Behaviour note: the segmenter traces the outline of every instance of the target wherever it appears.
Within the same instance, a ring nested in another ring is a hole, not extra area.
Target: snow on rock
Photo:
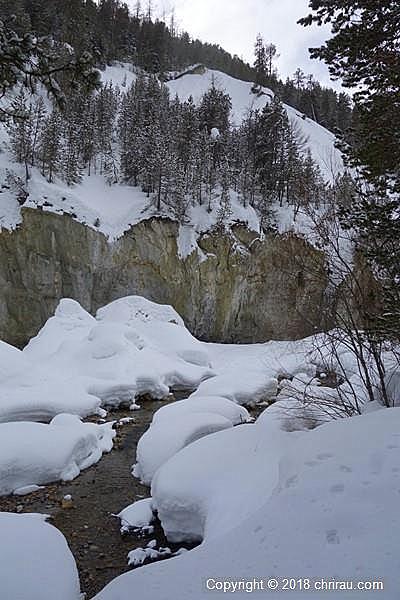
[[[130,600],[134,588],[144,600],[179,598],[202,600],[206,592],[206,579],[212,587],[216,581],[246,581],[293,576],[315,580],[384,581],[384,591],[379,593],[387,600],[398,599],[400,563],[397,543],[400,538],[399,493],[400,408],[378,410],[361,416],[332,421],[311,431],[289,433],[280,431],[265,412],[264,423],[242,426],[204,438],[185,448],[159,470],[153,484],[157,507],[170,535],[176,538],[190,537],[204,540],[201,546],[173,560],[155,564],[118,577],[96,596],[96,600]],[[298,590],[279,591],[279,598],[302,600],[306,592]],[[354,589],[350,597],[360,600],[370,596],[369,592]],[[343,599],[343,590],[330,591],[329,596],[336,600]],[[247,598],[249,594],[242,588],[234,597]]]
[[[232,422],[219,414],[203,412],[189,413],[179,412],[174,420],[166,425],[165,420],[154,423],[140,439],[137,448],[137,462],[133,471],[134,476],[138,477],[144,484],[149,485],[158,469],[181,449],[202,437],[207,436],[218,431],[232,427]]]
[[[46,522],[44,515],[34,514],[15,514],[1,512],[0,517],[0,596],[5,600],[65,600],[80,600],[81,596],[80,591],[79,577],[75,562],[64,537],[56,528]]]
[[[154,519],[154,514],[152,508],[152,498],[147,498],[135,502],[125,508],[117,515],[121,522],[121,532],[129,531],[131,529],[142,528],[151,524]]]
[[[54,418],[50,424],[22,422],[16,423],[0,423],[0,495],[6,495],[15,492],[21,492],[21,488],[43,484],[59,480],[69,481],[75,478],[84,469],[99,461],[103,453],[111,450],[115,433],[111,423],[96,425],[92,423],[83,423],[76,415],[60,414]]]
[[[175,354],[177,358],[197,366],[208,367],[210,362],[205,345],[192,336],[185,326],[181,317],[171,306],[157,304],[138,296],[130,296],[115,301],[98,311],[96,317],[100,323],[116,323],[121,322],[130,327],[130,335],[137,337],[139,349],[148,348],[160,350],[169,355]]]
[[[192,394],[191,398],[198,396],[221,396],[239,404],[250,405],[254,405],[265,399],[276,395],[278,383],[276,377],[271,377],[269,373],[261,370],[253,369],[244,373],[236,370],[231,370],[201,383],[197,390]]]
[[[167,427],[177,417],[183,414],[205,412],[218,414],[231,421],[232,425],[237,425],[242,423],[249,422],[251,418],[247,410],[243,407],[221,396],[203,396],[195,395],[186,399],[175,402],[162,407],[153,415],[152,423],[156,424],[164,421]]]
[[[170,557],[172,553],[170,548],[159,548],[158,550],[149,545],[145,548],[138,548],[128,553],[128,565],[133,567],[142,565],[146,560],[149,561],[159,560],[162,558]]]

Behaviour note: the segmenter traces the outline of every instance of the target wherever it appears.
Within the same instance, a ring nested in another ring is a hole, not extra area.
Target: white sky
[[[305,28],[296,24],[299,18],[309,13],[308,0],[153,0],[153,5],[160,16],[164,11],[168,23],[171,10],[175,8],[176,19],[180,28],[187,31],[193,37],[211,43],[217,43],[232,54],[236,54],[252,64],[254,43],[257,34],[261,33],[266,42],[272,42],[277,46],[280,57],[277,64],[281,77],[291,76],[298,66],[308,73],[312,73],[323,84],[338,88],[340,84],[330,82],[327,69],[323,63],[309,58],[308,48],[320,45],[329,35],[329,29],[314,26]],[[142,7],[147,6],[148,0],[142,0]],[[135,6],[135,0],[129,0],[128,4]]]

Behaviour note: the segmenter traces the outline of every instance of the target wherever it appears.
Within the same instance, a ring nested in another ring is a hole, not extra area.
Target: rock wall
[[[154,218],[135,225],[119,240],[110,244],[104,236],[68,217],[26,208],[23,212],[23,223],[16,231],[0,233],[0,339],[22,347],[53,313],[61,297],[74,298],[93,314],[101,306],[123,295],[138,294],[157,302],[171,304],[183,317],[190,330],[204,340],[250,342],[303,337],[322,327],[327,283],[323,255],[301,239],[289,234],[282,236],[271,234],[261,241],[244,227],[237,226],[232,235],[206,235],[198,242],[203,254],[195,252],[184,260],[179,259],[177,244],[178,225],[170,220]]]

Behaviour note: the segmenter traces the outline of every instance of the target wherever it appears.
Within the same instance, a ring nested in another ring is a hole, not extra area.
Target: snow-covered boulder
[[[37,335],[31,339],[23,351],[23,355],[38,362],[51,356],[66,342],[80,340],[87,336],[91,328],[95,325],[96,321],[79,303],[71,299],[65,298],[60,300],[53,317],[49,318]]]
[[[162,407],[153,415],[152,423],[157,424],[163,421],[167,427],[183,414],[194,413],[214,413],[222,416],[231,421],[232,425],[237,425],[242,423],[249,422],[251,418],[246,408],[237,404],[226,398],[219,396],[201,396],[195,395],[186,399],[175,402]]]
[[[68,377],[58,379],[50,375],[46,382],[46,373],[41,379],[39,372],[35,372],[30,382],[25,381],[29,378],[30,373],[26,373],[27,377],[16,378],[13,382],[9,381],[7,385],[0,385],[0,423],[16,421],[49,421],[55,416],[62,413],[76,414],[82,417],[95,414],[104,416],[104,412],[100,407],[101,399],[84,391],[80,382]]]
[[[154,521],[154,514],[152,508],[152,498],[147,498],[135,502],[125,508],[117,515],[121,522],[121,533],[132,528],[143,528],[148,526]]]
[[[201,383],[197,390],[193,393],[191,397],[202,396],[221,396],[242,405],[254,405],[261,401],[275,396],[277,390],[278,382],[275,376],[271,376],[270,372],[267,368],[263,369],[261,365],[260,369],[255,369],[243,371],[238,369],[228,369],[223,373]]]
[[[81,596],[80,591],[79,577],[75,562],[64,537],[57,529],[45,521],[45,516],[37,514],[15,514],[1,512],[0,517],[0,597],[5,600],[72,600],[80,600]]]
[[[215,413],[200,412],[180,414],[171,422],[166,423],[162,420],[152,425],[139,441],[137,448],[137,462],[132,473],[145,484],[150,485],[157,470],[181,449],[199,439],[221,430],[231,428],[233,423],[228,419]]]
[[[78,417],[73,415],[62,414],[55,417],[50,424],[33,423],[25,422],[0,424],[0,495],[5,495],[28,486],[48,483],[59,480],[68,481],[74,479],[84,469],[99,461],[103,453],[111,450],[115,433],[111,423],[100,425],[89,423],[82,423]]]

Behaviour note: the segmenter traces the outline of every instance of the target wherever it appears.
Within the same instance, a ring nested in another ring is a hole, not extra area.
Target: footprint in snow
[[[317,455],[317,459],[320,460],[326,460],[334,457],[334,455],[329,453],[321,453]]]
[[[334,530],[330,530],[326,531],[326,539],[329,544],[340,544],[340,538],[339,538],[337,530],[333,529]]]
[[[344,485],[340,483],[341,484],[336,484],[332,486],[331,485],[330,492],[333,493],[343,493],[345,488],[345,486]]]
[[[341,465],[339,469],[340,469],[341,472],[351,473],[352,471],[352,469],[346,465]]]

